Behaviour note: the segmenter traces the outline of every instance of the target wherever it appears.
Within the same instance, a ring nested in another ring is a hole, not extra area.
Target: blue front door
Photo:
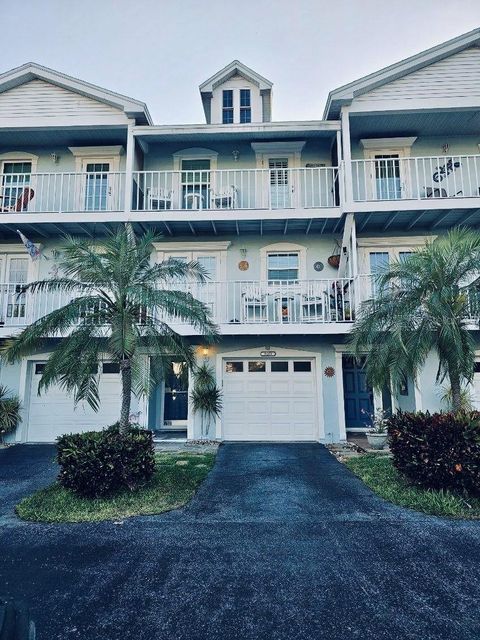
[[[165,378],[164,411],[164,426],[174,426],[186,423],[188,416],[188,371],[185,363],[181,362],[172,362],[171,368]]]
[[[346,428],[368,428],[370,421],[369,414],[373,413],[373,392],[367,383],[365,371],[361,368],[363,363],[350,356],[343,356],[343,373],[344,399]]]

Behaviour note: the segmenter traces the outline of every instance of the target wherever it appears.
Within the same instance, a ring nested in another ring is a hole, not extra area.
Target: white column
[[[337,404],[337,416],[340,440],[347,440],[345,416],[344,396],[343,375],[343,351],[336,347],[335,350],[335,372],[336,382]]]
[[[125,213],[129,213],[131,209],[133,190],[133,172],[135,148],[135,141],[133,131],[134,121],[130,121],[128,128],[127,135],[126,158],[126,166],[124,204],[124,209]]]
[[[342,137],[343,158],[344,164],[345,197],[346,203],[353,204],[353,181],[352,176],[351,153],[350,128],[349,119],[349,108],[344,105],[341,109]]]

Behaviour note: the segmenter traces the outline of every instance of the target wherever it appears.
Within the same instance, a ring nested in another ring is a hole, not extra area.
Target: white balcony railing
[[[347,323],[353,320],[356,295],[356,281],[350,278],[339,278],[335,279],[309,280],[288,282],[244,281],[193,283],[179,283],[168,287],[189,292],[209,307],[214,322],[219,325],[298,324],[325,323]],[[67,303],[72,298],[72,294],[60,293],[25,292],[23,283],[0,283],[0,327],[23,327]],[[174,324],[187,324],[178,318],[160,318]]]
[[[399,158],[380,158],[368,160],[352,160],[353,200],[357,202],[370,202],[392,200],[419,200],[480,197],[480,155],[447,155],[443,156]]]
[[[123,210],[124,204],[125,172],[103,172],[59,173],[5,174],[1,175],[0,196],[0,213],[46,213],[116,211]]]
[[[317,168],[279,169],[234,169],[211,171],[140,171],[133,174],[134,187],[132,205],[132,210],[150,211],[192,209],[222,210],[229,209],[280,209],[303,208],[324,208],[338,206],[338,169],[334,167],[315,167]]]

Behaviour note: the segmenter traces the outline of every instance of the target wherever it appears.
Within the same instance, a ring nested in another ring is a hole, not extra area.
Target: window
[[[108,182],[109,178],[110,164],[101,162],[87,163],[85,168],[86,172],[85,207],[85,211],[104,211],[108,209],[107,205],[109,193],[109,186]]]
[[[233,90],[223,90],[222,113],[222,123],[226,124],[230,124],[234,122],[233,94]]]
[[[271,364],[271,372],[288,372],[288,361],[272,361]]]
[[[248,371],[251,372],[265,372],[266,370],[266,362],[264,361],[249,361],[248,364]]]
[[[25,188],[30,184],[30,180],[32,168],[32,163],[20,161],[18,162],[4,162],[2,174],[2,187],[0,204],[5,208],[14,207],[19,199],[23,194]],[[21,209],[26,210],[26,205]]]
[[[311,372],[311,362],[309,361],[295,361],[294,364],[294,372]]]
[[[401,198],[401,189],[400,162],[398,154],[381,154],[375,156],[376,198],[380,200],[388,200]]]
[[[116,374],[120,373],[120,368],[118,363],[112,362],[104,362],[102,366],[102,370],[104,374]]]
[[[251,123],[251,100],[250,89],[240,89],[240,123]]]
[[[269,253],[267,256],[267,279],[270,281],[286,281],[286,282],[298,280],[299,274],[299,254],[296,252],[290,252],[288,253]]]
[[[208,206],[208,197],[210,186],[210,159],[192,159],[188,160],[182,160],[181,164],[182,172],[182,193],[183,207],[187,209],[200,209]]]
[[[234,373],[243,372],[243,362],[241,361],[227,361],[225,365],[225,369],[226,373]]]

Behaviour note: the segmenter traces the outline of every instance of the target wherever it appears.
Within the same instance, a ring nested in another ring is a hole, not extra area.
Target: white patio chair
[[[172,207],[174,192],[173,190],[168,190],[164,188],[149,188],[147,191],[147,204],[148,210],[154,210],[152,211],[161,210],[172,209]]]
[[[226,187],[218,191],[212,188],[209,189],[210,195],[210,205],[212,209],[232,209],[236,208],[237,204],[237,191],[236,187],[232,185],[233,186]]]

